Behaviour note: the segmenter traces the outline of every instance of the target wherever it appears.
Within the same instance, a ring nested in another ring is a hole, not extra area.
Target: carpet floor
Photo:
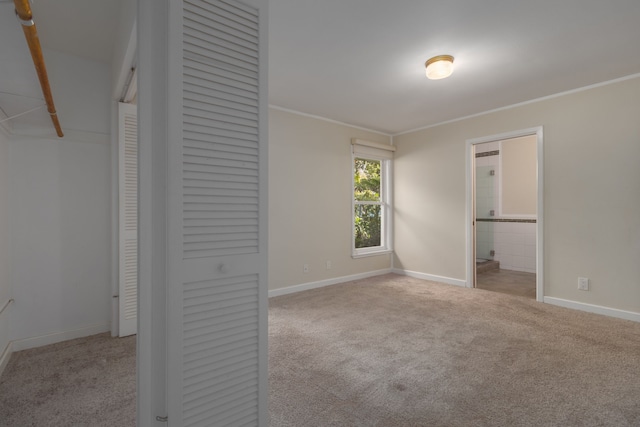
[[[387,275],[270,299],[269,320],[270,427],[380,426],[640,426],[640,324],[543,304],[531,300],[478,289],[467,289],[395,275]],[[14,353],[0,380],[0,426],[135,426],[135,337],[114,339],[104,334]]]
[[[297,426],[640,426],[640,324],[538,303],[529,299],[476,289],[468,289],[394,275],[387,275],[270,299],[270,361],[269,365],[271,427]]]
[[[0,379],[0,426],[23,427],[65,427],[69,426],[96,427],[113,427],[136,426],[136,362],[135,358],[136,346],[135,336],[123,338],[112,338],[106,333],[13,353]]]

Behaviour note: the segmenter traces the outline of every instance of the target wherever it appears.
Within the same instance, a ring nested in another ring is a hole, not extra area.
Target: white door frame
[[[167,176],[166,155],[169,139],[166,123],[168,101],[167,96],[167,20],[169,1],[138,0],[137,22],[138,62],[138,160],[139,193],[138,198],[139,219],[138,230],[139,259],[137,359],[137,427],[155,427],[168,425],[155,417],[167,416],[166,383],[166,255]]]
[[[475,248],[474,223],[475,219],[474,208],[474,180],[473,161],[474,145],[484,143],[533,135],[537,136],[537,210],[536,233],[536,299],[541,303],[544,299],[544,248],[543,239],[544,235],[543,218],[544,211],[543,200],[544,187],[543,182],[543,126],[531,128],[466,140],[466,230],[467,262],[466,287],[474,288],[475,281]]]

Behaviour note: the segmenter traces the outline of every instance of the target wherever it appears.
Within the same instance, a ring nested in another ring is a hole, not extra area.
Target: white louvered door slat
[[[182,50],[171,62],[170,74],[179,75],[179,81],[170,87],[171,98],[177,101],[170,106],[170,133],[176,141],[169,149],[169,289],[168,294],[169,324],[169,425],[177,426],[258,426],[266,413],[266,202],[263,196],[266,161],[266,131],[261,114],[265,111],[266,103],[259,84],[264,73],[260,60],[261,22],[259,10],[234,0],[185,0],[170,18],[181,41],[171,41]]]
[[[137,132],[137,109],[135,105],[119,103],[119,160],[118,164],[119,174],[119,327],[119,337],[136,334],[137,330],[138,245],[137,234],[138,208],[137,204],[138,190],[138,168],[137,163],[138,155]]]

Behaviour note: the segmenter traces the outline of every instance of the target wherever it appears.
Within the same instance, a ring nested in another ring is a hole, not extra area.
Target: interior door
[[[137,107],[131,104],[119,103],[119,137],[118,141],[119,159],[118,165],[119,179],[119,314],[119,337],[136,334],[137,328],[138,256],[138,172]]]
[[[169,3],[169,33],[168,190],[167,194],[168,224],[167,304],[168,308],[168,423],[173,426],[260,425],[266,421],[267,393],[267,355],[266,170],[266,16],[257,8],[232,0],[188,0]]]

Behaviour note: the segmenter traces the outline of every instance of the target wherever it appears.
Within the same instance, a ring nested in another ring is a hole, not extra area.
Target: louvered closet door
[[[118,164],[119,176],[119,337],[136,334],[137,330],[138,248],[137,230],[138,213],[137,199],[138,195],[138,169],[137,165],[138,155],[137,130],[137,109],[135,105],[119,103],[119,160]]]
[[[266,108],[262,78],[266,64],[260,57],[260,26],[259,11],[236,1],[188,0],[182,3],[182,9],[169,11],[174,37],[181,36],[180,42],[170,39],[170,46],[181,47],[180,57],[170,57],[170,97],[169,152],[169,289],[168,293],[169,323],[169,400],[168,417],[170,426],[257,426],[266,414],[266,191],[266,128],[262,113]],[[180,82],[172,80],[178,74]]]

